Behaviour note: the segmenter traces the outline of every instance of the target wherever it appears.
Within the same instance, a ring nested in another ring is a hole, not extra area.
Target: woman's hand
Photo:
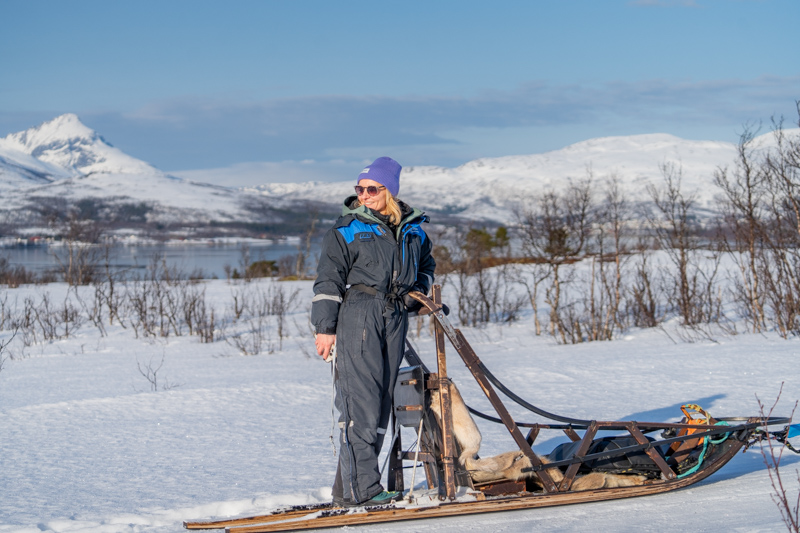
[[[325,361],[327,362],[332,346],[336,343],[336,334],[317,334],[315,340],[315,344],[317,351],[318,355],[322,356]]]

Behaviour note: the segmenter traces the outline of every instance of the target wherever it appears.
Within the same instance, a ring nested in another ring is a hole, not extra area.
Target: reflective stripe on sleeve
[[[315,302],[323,300],[332,300],[337,302],[341,304],[342,300],[341,296],[336,295],[318,294],[313,297],[312,302],[312,303]]]

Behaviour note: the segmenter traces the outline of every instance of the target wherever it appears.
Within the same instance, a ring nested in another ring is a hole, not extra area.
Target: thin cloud
[[[374,147],[435,147],[440,153],[455,149],[460,142],[452,133],[465,130],[532,129],[572,128],[577,131],[625,131],[625,126],[649,132],[721,125],[732,128],[750,121],[767,119],[774,114],[793,113],[800,76],[788,77],[764,77],[753,80],[687,81],[652,80],[633,83],[557,86],[534,82],[509,92],[491,91],[470,98],[413,96],[404,98],[386,97],[327,96],[277,99],[248,104],[190,99],[155,102],[132,113],[80,114],[86,123],[125,151],[167,169],[206,168],[226,166],[245,161],[325,160],[336,154],[371,155]]]

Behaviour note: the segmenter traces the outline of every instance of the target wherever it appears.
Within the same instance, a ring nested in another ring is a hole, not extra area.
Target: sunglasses
[[[366,191],[371,198],[377,195],[379,191],[386,188],[384,185],[379,187],[373,186],[364,187],[357,184],[354,188],[358,196],[362,196]]]

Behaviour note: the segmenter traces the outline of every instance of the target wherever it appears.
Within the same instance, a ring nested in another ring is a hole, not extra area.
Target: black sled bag
[[[591,460],[581,464],[578,473],[583,474],[593,472],[646,475],[654,478],[659,476],[661,472],[659,468],[644,451],[640,450],[635,452],[613,455]],[[608,452],[610,454],[619,449],[640,444],[632,437],[606,437],[592,442],[586,455]],[[554,462],[572,458],[580,447],[581,441],[560,444],[547,457]],[[659,447],[654,447],[658,452],[662,453]],[[566,470],[566,465],[561,469]]]

